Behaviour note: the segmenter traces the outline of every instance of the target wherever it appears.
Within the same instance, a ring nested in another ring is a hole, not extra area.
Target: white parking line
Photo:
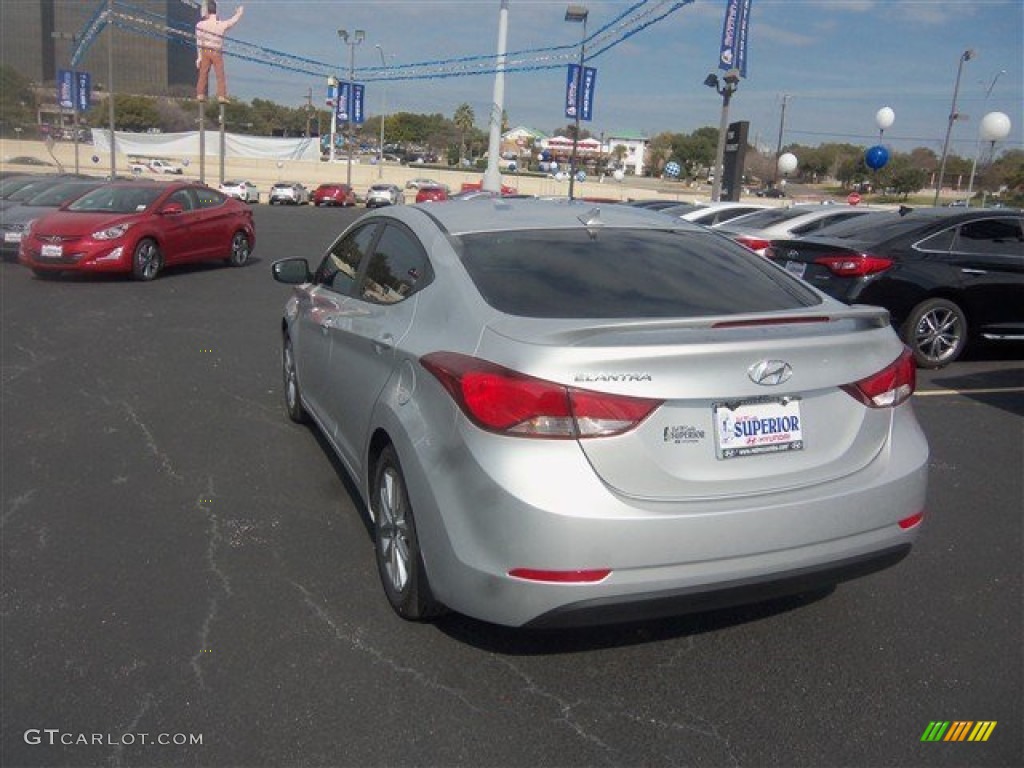
[[[931,390],[923,391],[919,390],[915,392],[915,396],[937,396],[958,395],[991,394],[1018,393],[1024,393],[1024,387],[1008,387],[1004,388],[961,389],[951,389]]]

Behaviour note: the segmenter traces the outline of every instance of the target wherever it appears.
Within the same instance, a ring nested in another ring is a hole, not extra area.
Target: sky
[[[749,120],[749,141],[773,152],[781,134],[783,144],[849,143],[866,147],[879,142],[878,109],[890,106],[896,117],[881,143],[903,153],[922,146],[940,153],[949,121],[957,74],[965,50],[974,52],[962,66],[957,106],[964,118],[953,122],[950,151],[968,158],[978,152],[979,122],[985,113],[1001,110],[1011,118],[1012,132],[999,148],[1024,150],[1024,3],[1019,0],[751,0],[747,75],[730,102],[729,121]],[[402,111],[452,116],[460,103],[471,105],[479,128],[486,131],[494,92],[493,62],[498,43],[500,0],[247,0],[243,18],[227,35],[256,47],[300,57],[347,75],[351,51],[338,36],[338,29],[365,30],[365,41],[355,48],[355,81],[366,83],[365,110],[368,116]],[[703,82],[716,68],[726,0],[695,0],[586,62],[597,69],[593,120],[582,125],[593,134],[684,132],[719,124],[723,99]],[[557,68],[505,74],[504,105],[510,124],[550,133],[570,123],[563,110],[567,62],[577,60],[583,25],[563,20],[568,1],[508,0],[507,50],[535,66],[557,64]],[[228,81],[233,96],[248,101],[259,97],[290,106],[303,106],[310,88],[316,103],[324,104],[326,77],[285,70],[270,55],[257,62],[228,57]],[[593,34],[640,1],[580,0],[589,10],[587,34]],[[438,77],[456,65],[437,62],[480,56],[481,75]],[[392,73],[426,71],[429,79],[381,81],[381,53]],[[220,0],[219,17],[229,17],[240,3]],[[649,0],[636,12],[669,6]],[[423,71],[407,68],[416,63],[429,63]]]

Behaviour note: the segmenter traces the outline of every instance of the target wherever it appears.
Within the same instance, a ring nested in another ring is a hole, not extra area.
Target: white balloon
[[[877,126],[883,131],[892,126],[895,120],[895,115],[894,110],[889,107],[882,107],[876,114],[875,118]]]
[[[1011,122],[1009,117],[1005,113],[999,112],[990,112],[985,115],[980,122],[979,131],[981,138],[987,141],[993,142],[1001,140],[1005,138],[1009,135],[1011,128]]]
[[[785,174],[790,173],[796,169],[798,165],[798,160],[796,156],[791,153],[783,153],[778,160],[778,170]]]
[[[624,178],[624,172],[620,169],[616,169],[613,173],[613,177],[615,181],[621,182]]]

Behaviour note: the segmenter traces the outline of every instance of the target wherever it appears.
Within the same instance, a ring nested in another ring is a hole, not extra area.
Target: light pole
[[[938,206],[948,152],[951,134],[954,123],[960,116],[957,111],[957,105],[958,93],[963,67],[965,63],[975,56],[974,49],[969,49],[960,54],[950,113],[941,156],[940,167],[934,196],[933,205]]]
[[[339,82],[337,78],[333,76],[328,76],[327,81],[329,90],[334,96],[332,104],[331,119],[329,131],[329,145],[328,160],[329,164],[333,164],[336,159],[336,140],[337,118],[337,107],[339,95]]]
[[[378,178],[381,179],[383,174],[384,136],[384,125],[386,110],[386,89],[382,81],[381,88],[381,106],[380,129],[379,147],[378,170]],[[386,75],[386,63],[384,51],[380,44],[376,44],[375,47],[379,52],[383,68]]]
[[[338,29],[338,35],[349,48],[350,52],[349,63],[349,70],[348,97],[346,101],[346,134],[347,156],[347,184],[351,188],[352,180],[352,117],[354,98],[354,70],[355,48],[365,40],[365,30],[356,29],[351,37],[346,29]]]
[[[732,94],[736,91],[740,78],[740,71],[734,68],[727,71],[723,77],[724,82],[720,82],[716,74],[709,74],[703,83],[707,86],[714,89],[721,95],[723,100],[721,114],[711,198],[715,202],[720,201],[721,184],[724,167],[724,155],[728,125],[728,112]]]
[[[580,46],[579,67],[576,80],[574,109],[575,113],[575,127],[571,154],[570,167],[569,190],[568,195],[570,200],[574,199],[574,184],[577,171],[576,167],[581,115],[583,70],[585,61],[586,28],[589,11],[585,6],[574,4],[568,6],[566,10],[564,20],[568,22],[582,22],[582,33]]]
[[[989,119],[990,115],[995,113],[989,113],[983,118],[982,123],[979,127],[979,139],[976,148],[976,153],[972,162],[972,166],[967,193],[967,206],[970,207],[971,201],[973,194],[973,186],[978,160],[982,147],[982,140],[984,137],[984,132],[983,128],[985,119]],[[1006,70],[1000,70],[993,78],[991,82],[986,89],[984,101],[986,103],[996,83],[1001,75],[1006,73]],[[994,141],[1005,137],[1001,136],[993,140],[993,148],[994,146]]]
[[[501,126],[504,104],[505,61],[506,61],[508,21],[508,0],[500,0],[499,13],[496,63],[489,119],[488,144],[488,161],[481,183],[481,190],[500,195],[502,186],[499,161],[500,157]]]

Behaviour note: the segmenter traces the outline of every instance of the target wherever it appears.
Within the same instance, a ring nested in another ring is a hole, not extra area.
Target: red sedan
[[[449,199],[448,188],[438,185],[436,186],[422,186],[418,189],[415,200],[416,203],[429,202],[437,202],[444,201]]]
[[[357,201],[353,188],[346,184],[338,184],[328,183],[319,185],[313,193],[312,200],[314,206],[325,206],[329,205],[348,206],[355,206]]]
[[[222,260],[233,266],[245,266],[256,243],[252,210],[246,205],[202,184],[185,182],[129,181],[109,183],[90,192],[50,214],[36,220],[19,247],[19,261],[39,276],[49,276],[68,271],[129,273],[137,280],[152,280],[166,266],[209,260]]]

